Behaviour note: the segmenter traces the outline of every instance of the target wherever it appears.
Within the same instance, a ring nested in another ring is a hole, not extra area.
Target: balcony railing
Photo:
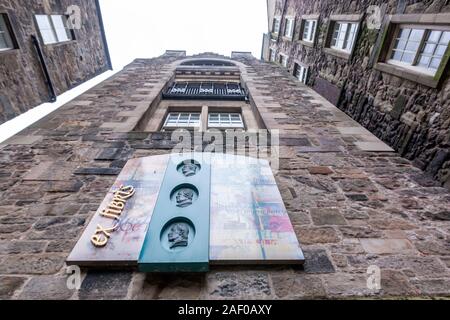
[[[228,100],[246,100],[247,96],[245,91],[239,83],[200,83],[178,82],[170,86],[163,95],[163,98],[168,99],[195,99]]]

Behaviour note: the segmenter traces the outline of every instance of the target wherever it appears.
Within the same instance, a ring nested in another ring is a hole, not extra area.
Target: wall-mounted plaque
[[[163,155],[129,160],[66,261],[70,265],[106,267],[111,266],[137,266],[143,272],[164,271],[207,271],[210,264],[303,264],[304,257],[271,170],[267,160],[231,155],[203,153],[191,153],[180,155]]]

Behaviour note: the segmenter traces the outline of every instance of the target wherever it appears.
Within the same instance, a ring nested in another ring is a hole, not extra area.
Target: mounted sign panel
[[[163,155],[129,160],[67,260],[68,265],[105,267],[114,266],[137,266],[143,272],[207,271],[210,264],[221,265],[240,264],[303,264],[304,257],[267,160],[231,155],[203,153],[190,153],[181,155]]]
[[[210,212],[210,178],[211,170],[210,153],[200,153],[186,156],[171,155],[167,167],[165,176],[156,205],[153,212],[151,221],[138,263],[139,270],[145,272],[205,272],[209,270],[209,244]]]

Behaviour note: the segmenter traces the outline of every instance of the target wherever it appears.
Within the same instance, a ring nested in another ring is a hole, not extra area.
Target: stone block
[[[89,271],[83,281],[78,295],[79,299],[86,300],[123,299],[127,297],[129,287],[131,282],[132,276],[132,272],[113,272]]]
[[[4,300],[9,299],[11,299],[16,291],[17,290],[22,287],[22,286],[25,282],[27,279],[23,277],[17,277],[1,276],[0,279],[0,299]]]
[[[314,208],[310,210],[312,219],[315,225],[319,226],[324,225],[347,225],[346,221],[340,212],[337,208]]]
[[[64,264],[65,256],[61,256],[53,254],[34,254],[32,255],[9,255],[0,265],[0,273],[7,274],[31,274],[42,275],[53,274],[59,271]]]
[[[360,240],[362,246],[367,253],[374,254],[394,254],[392,253],[401,254],[412,254],[416,251],[413,246],[408,240],[404,239],[373,239],[367,238]]]
[[[285,272],[279,272],[271,274],[271,276],[275,296],[280,299],[310,299],[325,298],[326,296],[325,290],[321,278],[317,276],[300,274],[301,273]]]
[[[305,260],[304,267],[304,271],[307,273],[319,274],[324,273],[334,273],[335,271],[334,267],[325,250],[321,249],[305,249],[304,252]]]
[[[79,168],[74,171],[75,176],[76,175],[100,175],[98,176],[107,175],[113,175],[113,176],[117,175],[121,172],[121,168]]]
[[[69,290],[67,286],[67,277],[58,276],[57,274],[52,276],[40,276],[34,277],[26,284],[18,298],[22,300],[66,300],[70,298],[74,294],[75,290]]]
[[[216,272],[213,271],[207,274],[207,296],[204,298],[211,299],[266,299],[271,297],[271,289],[268,274],[264,272],[251,271],[247,272],[220,271]]]

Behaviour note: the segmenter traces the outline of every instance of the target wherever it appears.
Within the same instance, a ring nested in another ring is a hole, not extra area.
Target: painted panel
[[[267,160],[228,155],[214,155],[212,159],[211,190],[211,221],[210,244],[210,259],[212,264],[298,264],[303,263],[304,257],[277,186],[269,164]]]
[[[129,160],[105,198],[66,261],[68,265],[94,266],[117,266],[136,265],[147,231],[158,196],[168,162],[169,155],[156,156]],[[95,247],[91,241],[91,237],[95,234],[97,226],[100,225],[106,228],[114,226],[114,220],[99,215],[114,199],[114,194],[121,186],[134,186],[135,194],[127,201],[116,230],[112,232],[108,242],[104,247]]]

